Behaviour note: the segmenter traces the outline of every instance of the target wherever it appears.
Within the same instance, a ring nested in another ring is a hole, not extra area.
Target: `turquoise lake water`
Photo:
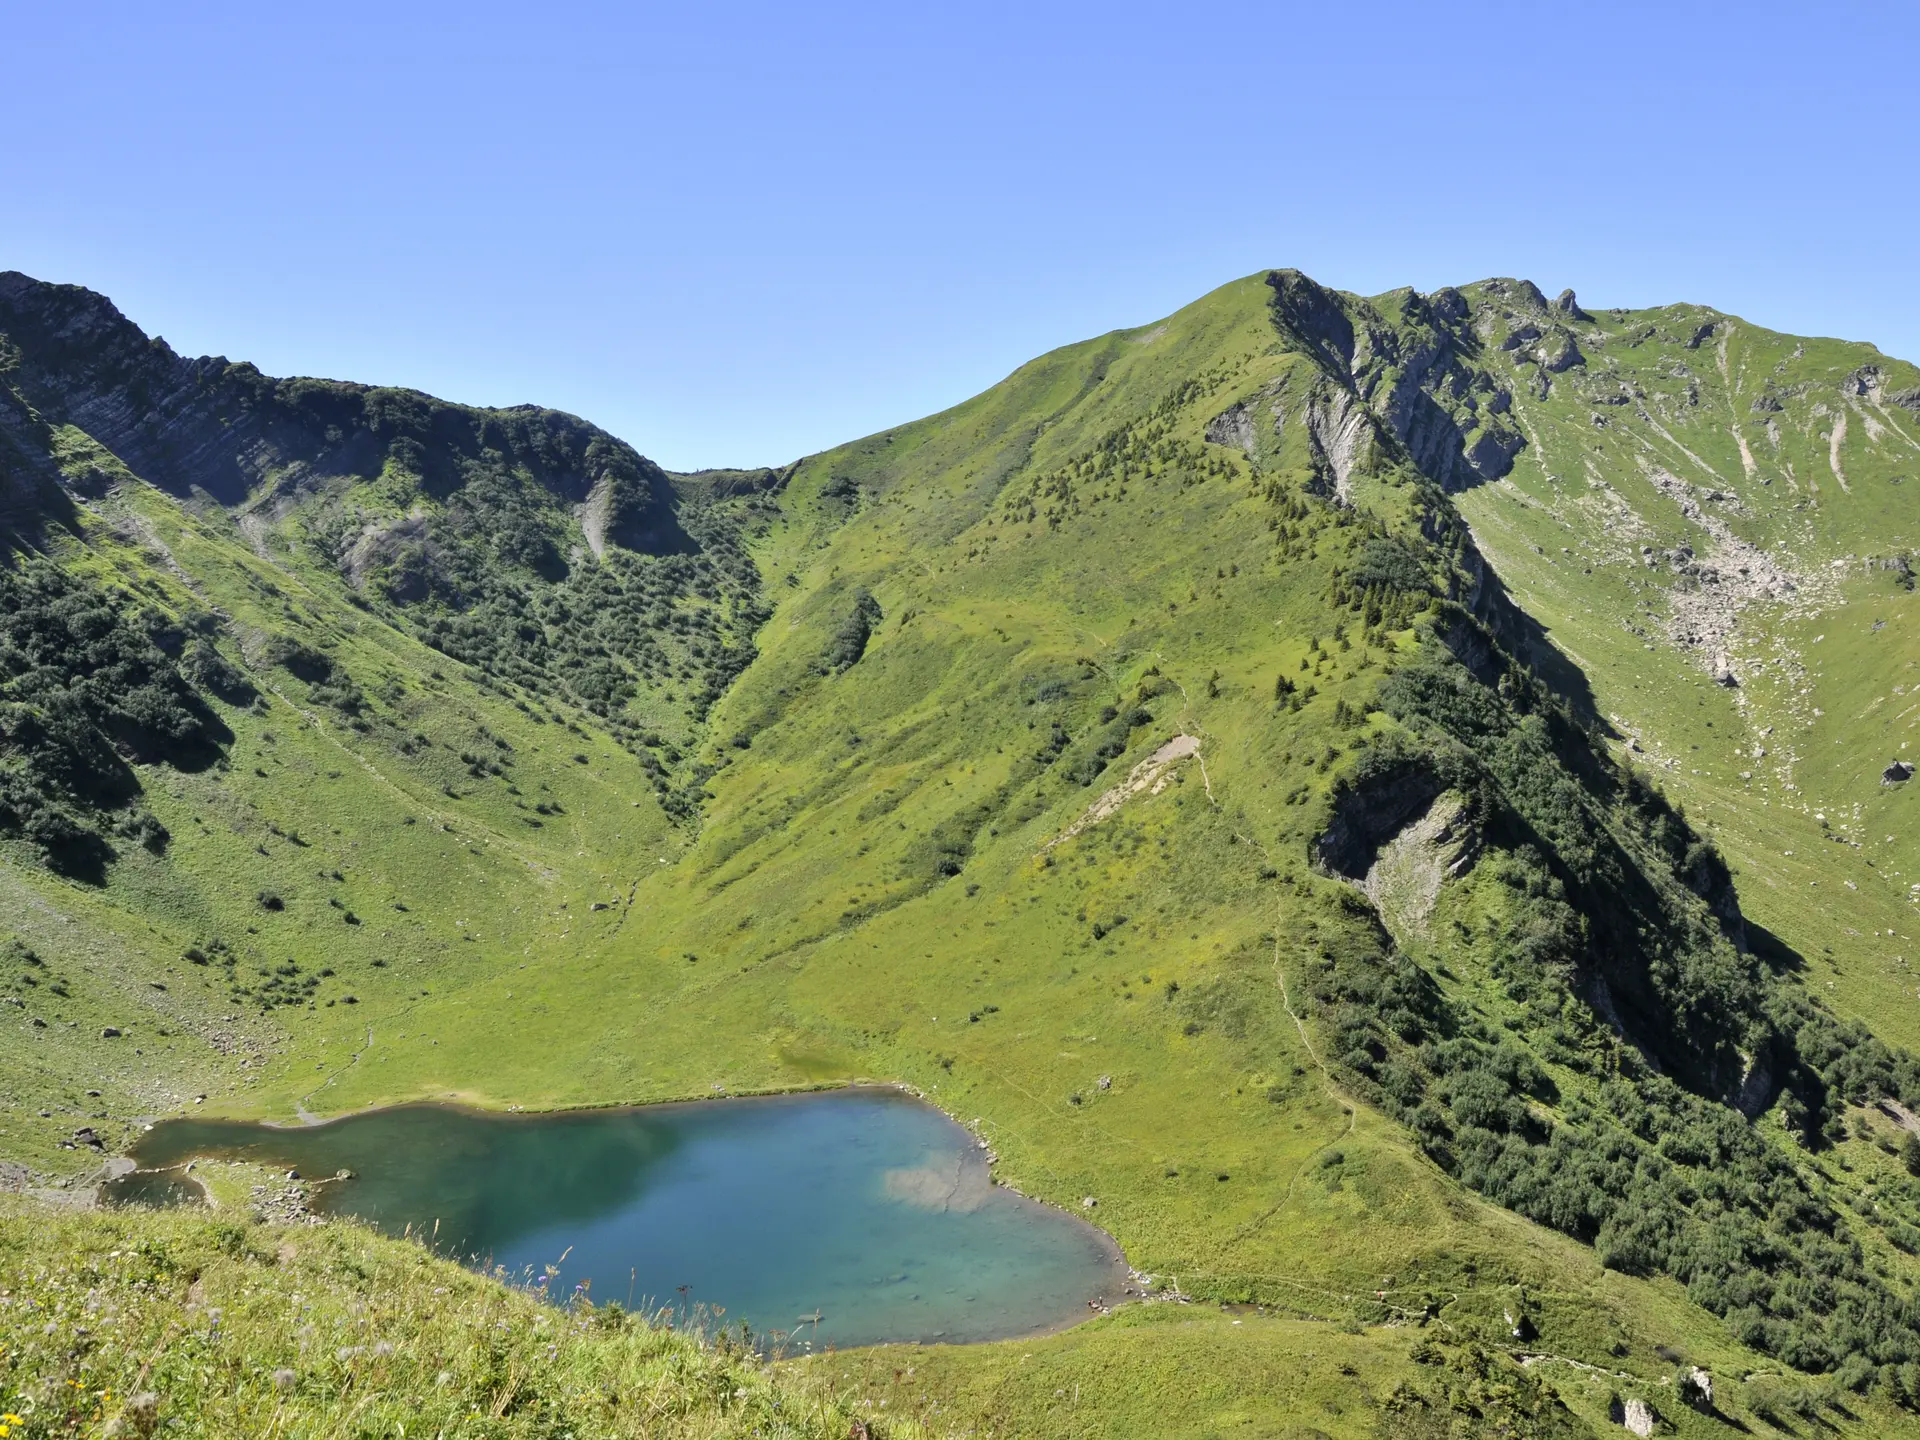
[[[503,1266],[516,1275],[560,1264],[548,1288],[561,1300],[586,1281],[594,1300],[673,1310],[709,1324],[748,1324],[757,1337],[785,1331],[788,1351],[889,1341],[979,1342],[1036,1333],[1088,1316],[1090,1301],[1120,1300],[1128,1272],[1112,1239],[1079,1219],[992,1185],[978,1142],[940,1112],[897,1091],[861,1088],[798,1096],[719,1100],[615,1110],[499,1115],[434,1106],[404,1106],[304,1128],[187,1120],[163,1122],[144,1136],[134,1155],[142,1167],[172,1166],[194,1156],[237,1158],[294,1168],[311,1181],[349,1169],[355,1178],[316,1187],[316,1208],[363,1217],[390,1232],[435,1233],[437,1248],[470,1264]],[[177,1172],[121,1181],[121,1199],[178,1200]]]

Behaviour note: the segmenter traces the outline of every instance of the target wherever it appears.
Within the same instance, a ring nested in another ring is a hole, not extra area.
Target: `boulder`
[[[1712,1376],[1708,1371],[1695,1365],[1681,1383],[1681,1396],[1688,1404],[1700,1409],[1710,1410],[1714,1408]]]
[[[102,1029],[101,1035],[103,1039],[117,1038],[122,1036],[123,1032],[120,1028],[113,1026],[107,1026]]]
[[[1591,316],[1582,310],[1578,303],[1574,290],[1568,287],[1562,291],[1554,302],[1554,308],[1571,317],[1584,321],[1591,320]]]
[[[1907,761],[1894,760],[1882,773],[1883,784],[1892,785],[1901,784],[1912,778],[1915,772],[1915,766]]]
[[[1657,1424],[1657,1416],[1652,1406],[1644,1399],[1630,1398],[1623,1401],[1616,1398],[1610,1408],[1610,1417],[1631,1433],[1645,1440],[1654,1434]]]

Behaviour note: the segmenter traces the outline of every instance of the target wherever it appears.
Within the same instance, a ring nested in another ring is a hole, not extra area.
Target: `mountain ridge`
[[[1303,1283],[1361,1327],[1438,1316],[1442,1348],[1401,1375],[1403,1404],[1362,1403],[1367,1427],[1466,1413],[1523,1328],[1577,1367],[1521,1433],[1577,1433],[1630,1387],[1653,1395],[1665,1350],[1832,1375],[1887,1427],[1920,1390],[1909,1333],[1920,1205],[1896,1152],[1918,1076],[1904,1051],[1809,993],[1823,947],[1737,873],[1761,862],[1762,831],[1689,818],[1662,785],[1719,818],[1729,798],[1675,765],[1650,775],[1640,736],[1727,753],[1718,719],[1771,704],[1743,646],[1780,598],[1739,586],[1736,540],[1799,576],[1868,535],[1891,560],[1908,513],[1898,416],[1911,367],[1835,342],[1782,342],[1696,307],[1595,314],[1515,280],[1362,299],[1279,270],[1233,282],[1162,322],[1049,352],[972,401],[775,470],[676,477],[659,493],[691,550],[592,543],[576,468],[556,491],[536,445],[496,452],[419,420],[394,421],[360,389],[352,443],[309,427],[341,394],[258,390],[318,459],[278,453],[233,507],[182,504],[80,423],[115,407],[36,375],[9,387],[58,490],[27,561],[121,593],[123,624],[228,665],[258,698],[239,705],[196,689],[233,738],[200,775],[135,765],[168,846],[122,849],[94,887],[40,879],[27,851],[10,851],[5,884],[101,942],[88,958],[47,922],[20,932],[19,977],[59,972],[67,1009],[94,1012],[139,974],[215,1001],[254,1008],[247,1076],[207,1087],[224,1108],[261,1114],[447,1094],[499,1104],[605,1103],[869,1076],[910,1083],[956,1115],[979,1114],[1009,1179],[1061,1203],[1091,1194],[1134,1261],[1198,1296],[1303,1312]],[[1854,567],[1821,594],[1821,618],[1900,601],[1899,569]],[[90,1116],[70,1077],[103,1048],[70,1047],[8,1083]],[[1105,792],[1178,735],[1192,748],[1091,821]],[[1725,666],[1686,618],[1732,594]],[[116,1106],[204,1067],[174,1047]],[[1602,652],[1597,612],[1642,632],[1664,604],[1671,627]],[[4,1138],[15,1153],[51,1158],[47,1130],[18,1119]],[[427,946],[366,933],[382,909]],[[1848,835],[1901,797],[1877,783]],[[1853,959],[1834,971],[1870,997],[1882,983]],[[1089,1333],[1085,1354],[1128,1343],[1125,1325]],[[1760,364],[1750,418],[1721,422]],[[1896,649],[1860,673],[1889,685]],[[117,957],[104,935],[151,934]]]

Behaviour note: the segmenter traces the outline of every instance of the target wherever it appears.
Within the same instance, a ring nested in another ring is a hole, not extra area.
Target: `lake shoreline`
[[[316,1215],[350,1215],[396,1234],[452,1222],[437,1247],[484,1271],[535,1274],[542,1262],[526,1245],[547,1242],[563,1263],[583,1243],[569,1268],[604,1295],[630,1255],[606,1247],[632,1214],[692,1185],[717,1183],[691,1158],[718,1143],[735,1147],[721,1170],[729,1188],[668,1222],[651,1218],[634,1268],[652,1267],[647,1296],[688,1291],[667,1281],[697,1278],[696,1295],[789,1340],[817,1304],[767,1300],[768,1288],[789,1283],[833,1299],[824,1308],[854,1333],[819,1336],[820,1346],[980,1343],[1055,1335],[1144,1295],[1145,1285],[1114,1236],[1085,1218],[1000,1181],[990,1143],[927,1096],[906,1084],[863,1081],[651,1102],[595,1104],[529,1111],[430,1098],[372,1107],[308,1124],[198,1117],[158,1122],[129,1150],[143,1172],[197,1158],[235,1160],[315,1176],[351,1170],[357,1183],[313,1198]],[[736,1214],[731,1246],[775,1245],[764,1272],[730,1281],[709,1250],[720,1214]],[[514,1220],[502,1235],[488,1229],[502,1214]],[[666,1275],[656,1252],[665,1244],[672,1259]]]

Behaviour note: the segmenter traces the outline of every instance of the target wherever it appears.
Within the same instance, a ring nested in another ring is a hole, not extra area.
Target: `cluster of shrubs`
[[[1743,946],[1725,863],[1652,786],[1614,767],[1565,708],[1527,673],[1496,659],[1494,674],[1476,674],[1437,647],[1387,682],[1381,703],[1418,738],[1411,747],[1375,746],[1341,787],[1349,802],[1400,783],[1418,767],[1464,793],[1488,849],[1480,863],[1503,896],[1482,928],[1451,937],[1483,957],[1516,1007],[1498,1028],[1451,1004],[1426,970],[1395,950],[1356,894],[1342,923],[1310,938],[1305,979],[1350,1081],[1409,1126],[1450,1175],[1520,1214],[1592,1244],[1609,1268],[1679,1278],[1697,1303],[1726,1318],[1738,1338],[1795,1366],[1920,1404],[1920,1304],[1903,1297],[1877,1271],[1849,1226],[1862,1218],[1920,1242],[1920,1188],[1857,1202],[1851,1219],[1748,1114],[1772,1103],[1798,1144],[1813,1150],[1845,1136],[1845,1108],[1885,1097],[1920,1098],[1920,1063],[1829,1014]],[[1543,1060],[1579,1077],[1563,1094]]]
[[[638,690],[676,690],[699,720],[753,658],[752,636],[767,615],[752,561],[729,526],[713,515],[689,516],[698,548],[655,556],[611,547],[597,563],[568,564],[555,547],[552,516],[523,485],[481,475],[462,488],[431,531],[402,545],[379,581],[388,599],[409,611],[423,640],[496,681],[511,683],[537,696],[569,700],[601,718],[621,741],[637,750],[647,742],[623,713]]]
[[[156,761],[194,769],[210,764],[233,737],[181,671],[180,658],[232,690],[245,684],[205,638],[124,601],[104,588],[33,557],[0,568],[0,834],[13,834],[32,844],[51,867],[72,877],[100,880],[121,839],[159,852],[169,840],[165,829],[138,804],[140,786],[131,764]]]
[[[859,587],[855,590],[851,607],[832,637],[819,665],[822,674],[839,674],[857,664],[864,655],[874,628],[884,617],[879,603],[867,588]]]
[[[315,703],[329,706],[351,722],[361,719],[369,707],[365,695],[344,669],[325,653],[298,640],[287,637],[275,637],[269,641],[264,653],[266,661],[281,668],[307,684],[310,696]]]
[[[1383,532],[1368,535],[1357,547],[1351,563],[1332,572],[1328,598],[1331,606],[1359,614],[1368,628],[1392,631],[1406,628],[1426,610],[1436,587],[1420,558],[1409,545]]]

